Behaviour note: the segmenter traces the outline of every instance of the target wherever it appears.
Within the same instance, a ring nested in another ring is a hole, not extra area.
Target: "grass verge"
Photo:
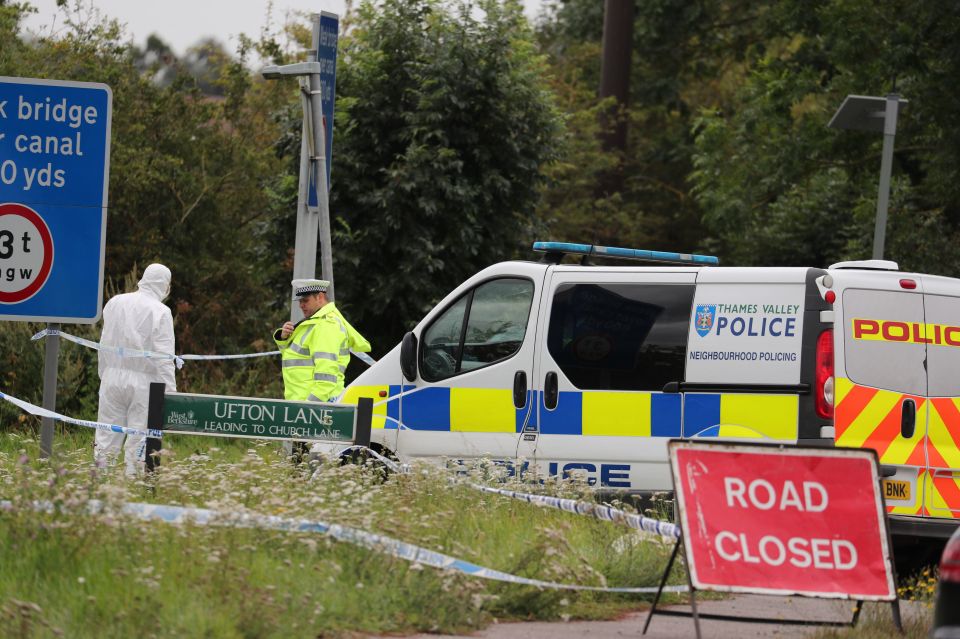
[[[537,579],[586,585],[654,586],[669,556],[670,546],[648,539],[633,544],[626,528],[452,485],[444,470],[426,466],[384,482],[376,468],[324,465],[315,476],[307,465],[295,467],[280,456],[277,444],[229,442],[203,438],[170,438],[159,472],[148,481],[126,480],[119,468],[105,471],[90,464],[89,436],[57,437],[58,455],[51,461],[39,462],[34,437],[0,433],[0,497],[13,503],[0,516],[0,637],[283,637],[348,635],[352,633],[463,632],[480,628],[494,619],[584,619],[610,617],[650,597],[550,590],[494,582],[425,567],[313,534],[145,522],[124,516],[117,507],[125,501],[171,504],[322,520],[384,534],[503,571]],[[113,508],[107,515],[85,515],[89,499],[101,499]],[[570,497],[583,488],[574,484],[541,487]],[[46,499],[57,505],[56,512],[39,512],[31,504]]]

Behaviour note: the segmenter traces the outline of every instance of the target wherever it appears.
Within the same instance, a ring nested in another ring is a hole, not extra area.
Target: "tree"
[[[281,318],[268,315],[272,299],[284,294],[269,287],[266,278],[277,260],[261,253],[253,227],[272,212],[263,185],[281,170],[271,144],[280,135],[271,116],[282,98],[251,77],[242,48],[237,58],[206,57],[207,81],[219,85],[223,98],[209,99],[190,75],[180,75],[167,87],[156,85],[150,72],[139,70],[134,49],[124,42],[118,23],[68,12],[63,30],[55,36],[26,41],[18,34],[26,5],[0,5],[0,75],[102,82],[113,88],[113,113],[105,271],[105,294],[127,291],[136,280],[130,277],[154,260],[169,264],[174,274],[172,300],[180,352],[228,352],[266,350],[270,327]],[[234,393],[275,393],[280,381],[273,361],[248,367],[184,368],[180,388],[213,390],[228,384]],[[17,384],[3,386],[13,394],[34,400],[40,374],[27,375],[27,366],[37,362],[38,345],[25,340],[22,326],[7,323],[0,325],[5,370],[17,370]],[[96,355],[88,350],[72,356],[65,347],[60,373],[75,375],[69,386],[75,393],[64,398],[64,411],[87,415],[96,405]],[[70,327],[74,331],[95,338],[96,328]]]
[[[701,211],[688,183],[694,149],[693,122],[702,105],[724,104],[731,84],[737,82],[740,60],[755,36],[758,10],[755,2],[732,0],[655,0],[635,3],[628,117],[630,129],[626,152],[622,155],[603,150],[595,140],[610,133],[599,128],[596,117],[611,106],[598,96],[603,5],[593,0],[556,0],[548,5],[537,27],[540,46],[548,53],[554,79],[553,87],[568,118],[569,130],[563,161],[552,168],[542,210],[554,238],[575,241],[688,251],[704,248]],[[596,188],[619,163],[624,180],[620,189]]]
[[[495,0],[450,3],[437,0],[386,0],[381,3],[363,2],[348,37],[341,39],[331,197],[337,291],[348,307],[347,315],[381,353],[395,344],[439,299],[476,270],[529,248],[544,165],[555,158],[561,123],[544,79],[545,70],[518,2]]]
[[[769,4],[762,23],[762,41],[749,52],[745,80],[726,109],[704,108],[697,123],[694,184],[717,250],[741,264],[825,265],[841,259],[870,258],[882,139],[881,135],[827,129],[828,120],[847,94],[884,95],[895,86],[911,103],[901,115],[897,138],[885,257],[899,261],[901,268],[956,275],[960,272],[960,186],[956,176],[960,152],[960,91],[953,80],[960,68],[960,8],[931,0],[874,3],[863,0],[789,1]]]

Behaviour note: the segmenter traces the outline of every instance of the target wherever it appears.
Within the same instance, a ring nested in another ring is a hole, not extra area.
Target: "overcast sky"
[[[213,36],[228,45],[228,50],[234,50],[238,34],[245,33],[256,38],[267,21],[268,0],[91,0],[93,4],[106,16],[117,19],[126,26],[127,36],[141,46],[150,33],[156,33],[179,54],[205,36]],[[343,15],[345,8],[345,0],[274,0],[271,18],[275,29],[287,22],[287,16],[299,11],[310,13],[325,11]],[[63,16],[57,12],[56,0],[28,0],[39,11],[27,19],[25,26],[32,31],[57,29],[63,22]],[[542,0],[524,0],[528,17],[532,18],[541,5]],[[68,4],[72,6],[75,0],[68,0]]]

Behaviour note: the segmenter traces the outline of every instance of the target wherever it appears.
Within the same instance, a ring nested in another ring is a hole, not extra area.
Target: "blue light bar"
[[[582,255],[592,255],[611,258],[628,259],[652,262],[689,265],[719,265],[719,259],[714,256],[645,250],[615,247],[609,247],[584,244],[557,242],[535,242],[532,250],[540,252]]]

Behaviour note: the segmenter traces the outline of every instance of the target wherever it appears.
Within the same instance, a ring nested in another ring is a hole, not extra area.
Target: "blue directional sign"
[[[95,324],[101,313],[109,169],[112,93],[105,84],[5,77],[0,76],[0,320],[14,320]]]
[[[338,44],[339,18],[336,14],[323,11],[320,16],[319,42],[317,48],[317,58],[321,65],[320,79],[321,89],[321,107],[323,115],[325,142],[326,172],[327,187],[329,191],[331,180],[332,150],[335,97],[337,50]],[[308,205],[314,207],[318,205],[315,186],[312,181],[314,176],[311,172],[311,182],[309,186]]]

